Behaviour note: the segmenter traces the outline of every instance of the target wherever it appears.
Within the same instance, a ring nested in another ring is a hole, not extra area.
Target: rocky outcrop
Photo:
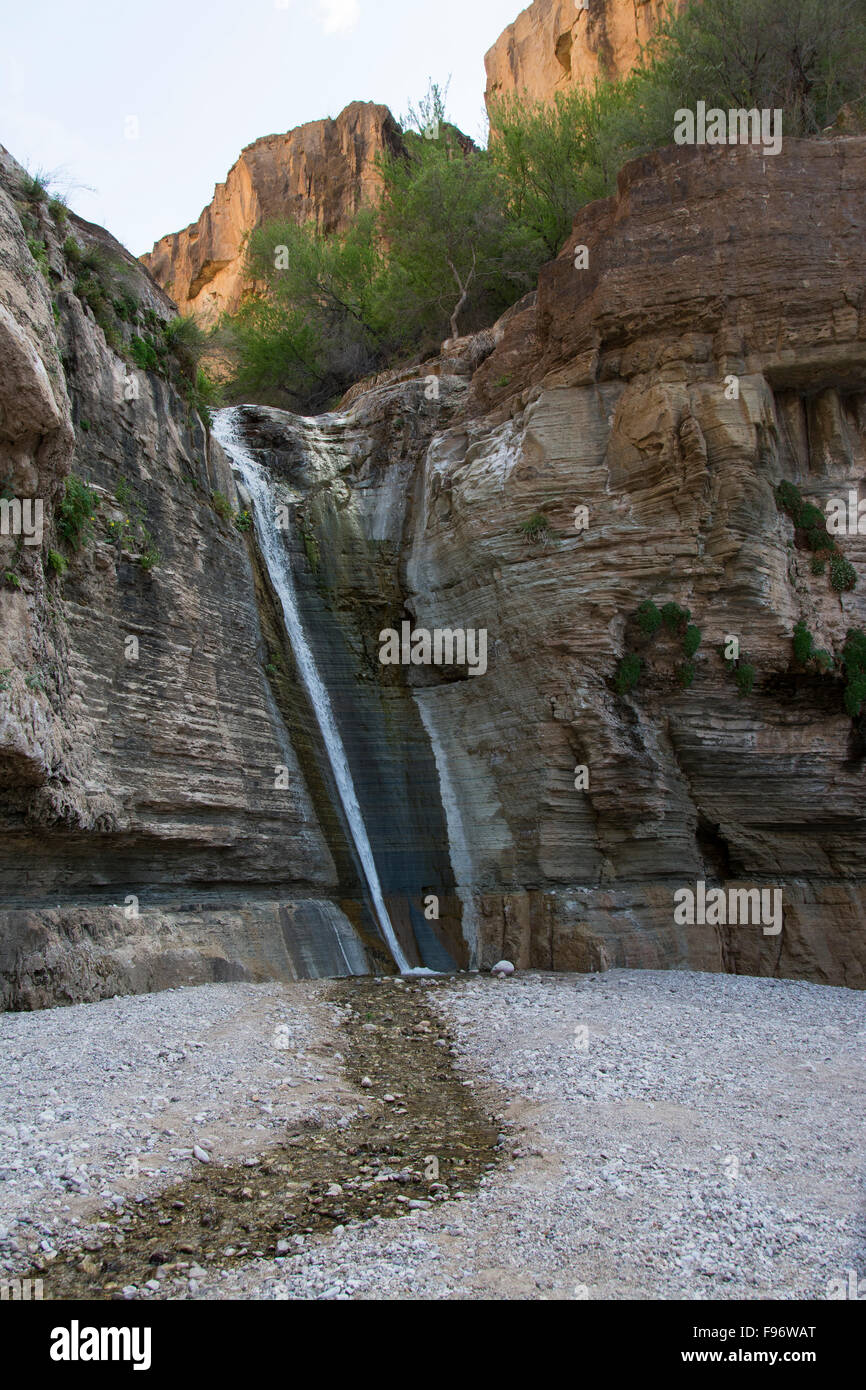
[[[74,217],[51,216],[46,199],[21,197],[23,171],[0,150],[0,468],[4,494],[43,501],[45,526],[41,543],[30,547],[20,535],[0,536],[0,1007],[30,1007],[169,983],[323,973],[347,969],[338,938],[356,938],[339,902],[364,930],[364,905],[351,903],[359,884],[339,826],[330,824],[311,716],[301,703],[282,712],[265,668],[282,639],[248,540],[214,505],[215,493],[236,504],[232,470],[192,407],[163,375],[132,366],[128,346],[134,331],[157,340],[175,309],[139,264],[105,233]],[[59,536],[59,504],[69,472],[90,484],[96,504],[77,549]],[[83,264],[97,266],[128,320],[115,319],[90,292],[107,327],[99,327],[87,299]],[[294,747],[285,726],[294,720]],[[286,769],[278,790],[276,766]]]
[[[270,219],[284,217],[301,224],[314,223],[319,231],[328,233],[343,229],[362,205],[370,203],[378,186],[377,160],[385,153],[403,149],[399,128],[386,106],[355,101],[336,118],[308,123],[287,133],[265,137],[245,148],[197,222],[183,231],[163,237],[142,260],[154,278],[172,297],[182,314],[191,314],[209,327],[225,312],[234,312],[244,293],[243,258],[246,239],[250,231]]]
[[[509,25],[485,57],[488,106],[498,98],[527,94],[532,100],[549,101],[557,92],[577,83],[591,83],[597,77],[624,77],[635,65],[642,46],[648,42],[669,0],[589,0],[585,8],[571,0],[535,0]]]
[[[845,712],[839,658],[849,628],[866,629],[866,536],[839,538],[861,585],[837,593],[775,497],[784,478],[818,505],[866,486],[866,293],[862,271],[866,138],[787,143],[773,159],[755,147],[665,149],[624,168],[615,197],[582,210],[563,253],[542,272],[539,287],[488,333],[446,344],[440,358],[352,389],[341,412],[311,421],[251,406],[242,412],[246,442],[283,491],[306,620],[343,731],[398,934],[424,931],[424,904],[439,900],[428,937],[458,963],[579,970],[649,966],[770,974],[866,988],[864,729]],[[38,282],[14,200],[3,199],[2,303],[17,341],[14,392],[5,394],[1,444],[20,481],[56,498],[68,466],[92,480],[101,500],[91,540],[53,580],[33,554],[17,555],[21,589],[4,589],[0,663],[14,672],[0,707],[4,783],[0,800],[0,974],[6,1003],[23,1006],[193,980],[331,969],[344,948],[379,961],[351,852],[269,585],[250,542],[213,510],[211,492],[233,488],[224,456],[165,377],[138,371],[136,400],[117,388],[130,374],[65,278],[59,238],[41,217],[57,310]],[[382,666],[379,634],[406,621],[417,628],[486,631],[488,670]],[[679,924],[674,895],[699,883],[782,893],[784,927]],[[645,600],[687,608],[701,638],[691,673],[683,670],[682,632],[642,633],[635,614]],[[163,556],[151,570],[134,547],[110,539],[136,498]],[[830,673],[797,662],[791,636],[799,619],[836,662]],[[135,293],[160,322],[174,310],[140,268]],[[741,689],[719,650],[734,637],[755,675]],[[643,663],[636,687],[618,688],[615,674],[626,653]],[[275,794],[274,763],[288,770],[288,787]],[[124,655],[128,637],[139,639],[137,663]],[[74,222],[83,246],[98,233]],[[17,418],[19,393],[37,404]]]
[[[584,210],[562,255],[542,272],[537,302],[520,304],[484,343],[480,367],[463,343],[413,375],[382,384],[392,425],[391,462],[357,438],[372,397],[356,392],[346,416],[327,417],[332,467],[345,497],[337,504],[394,549],[399,585],[390,626],[407,614],[417,627],[486,629],[490,667],[480,679],[421,667],[406,676],[434,751],[466,936],[478,964],[509,957],[522,967],[594,970],[612,965],[722,969],[866,987],[864,739],[842,706],[842,680],[797,665],[791,633],[802,616],[819,646],[839,656],[848,628],[866,628],[866,538],[854,535],[840,542],[862,582],[854,592],[835,593],[774,498],[779,481],[790,478],[817,504],[863,485],[866,468],[866,320],[862,266],[866,140],[789,142],[776,160],[753,150],[666,150],[625,168],[616,197]],[[785,927],[779,936],[753,926],[677,925],[673,894],[698,882],[782,891]],[[643,637],[634,616],[645,599],[687,607],[702,636],[692,685],[680,683],[681,637]],[[408,424],[465,388],[474,369],[466,405],[422,452],[411,447]],[[732,635],[757,672],[752,692],[741,694],[718,649]],[[637,689],[620,695],[613,676],[630,649],[645,663]],[[374,676],[370,652],[386,616],[380,608],[368,616],[363,670]],[[398,439],[416,459],[411,477],[397,472]],[[331,602],[348,604],[355,578],[347,574]],[[588,269],[575,269],[577,245],[588,250]]]
[[[866,140],[788,142],[776,161],[746,147],[735,151],[667,150],[625,168],[616,197],[584,210],[562,255],[542,272],[536,309],[515,316],[472,382],[478,416],[437,439],[426,460],[424,523],[416,535],[408,578],[419,620],[430,626],[457,620],[488,628],[496,660],[487,678],[430,692],[429,710],[461,809],[462,833],[480,899],[481,956],[563,968],[677,963],[866,985],[863,737],[841,707],[842,682],[802,670],[792,656],[792,628],[802,616],[821,647],[839,655],[849,627],[866,628],[866,538],[854,534],[840,544],[862,580],[855,592],[835,593],[774,499],[775,486],[788,477],[818,504],[863,486],[866,463],[866,320],[862,260]],[[699,880],[774,884],[784,891],[787,923],[779,939],[748,928],[677,928],[672,917],[672,891]],[[641,639],[634,613],[646,599],[687,607],[704,635],[691,688],[678,687],[674,641]],[[754,692],[740,697],[717,648],[734,634],[758,672]],[[611,677],[628,648],[647,662],[643,681],[631,695],[618,696]],[[521,523],[540,512],[548,524],[535,544],[521,536]],[[588,269],[575,269],[577,245],[588,249]],[[589,790],[576,790],[578,766],[588,769]],[[588,507],[588,528],[574,524],[580,506]]]

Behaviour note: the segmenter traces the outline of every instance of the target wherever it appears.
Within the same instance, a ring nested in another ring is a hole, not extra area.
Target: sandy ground
[[[427,986],[424,997],[458,1038],[453,1064],[502,1114],[502,1161],[472,1193],[394,1219],[356,1222],[331,1235],[295,1239],[288,1254],[224,1269],[215,1263],[165,1287],[136,1288],[134,1297],[259,1298],[416,1298],[619,1299],[827,1298],[829,1283],[851,1269],[866,1276],[863,1124],[866,1094],[866,994],[791,982],[680,973],[616,971],[603,976],[461,977]],[[167,1186],[206,1157],[215,1163],[263,1153],[288,1123],[345,1124],[361,1107],[379,1103],[375,1084],[362,1094],[343,1078],[340,1017],[324,983],[285,986],[224,985],[0,1019],[3,1078],[0,1100],[0,1259],[10,1273],[21,1271],[34,1254],[60,1260],[70,1239],[86,1244],[98,1207],[119,1209],[144,1193]]]

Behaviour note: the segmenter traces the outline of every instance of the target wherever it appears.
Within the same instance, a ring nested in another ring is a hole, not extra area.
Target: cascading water
[[[241,437],[239,412],[232,408],[216,412],[213,433],[228,456],[252,499],[257,539],[282,609],[286,628],[302,679],[316,716],[352,837],[358,854],[382,934],[401,973],[413,973],[396,937],[385,903],[372,850],[361,812],[346,754],[327,691],[321,677],[301,620],[289,551],[282,541],[275,523],[275,510],[266,476],[245,448]]]

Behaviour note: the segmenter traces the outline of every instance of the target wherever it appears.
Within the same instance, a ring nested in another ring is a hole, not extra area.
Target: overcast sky
[[[340,112],[353,99],[387,103],[398,118],[425,92],[430,77],[444,84],[450,75],[449,115],[476,140],[483,134],[484,53],[523,6],[522,0],[198,0],[6,0],[0,56],[0,142],[33,171],[56,172],[60,190],[69,189],[69,204],[81,215],[108,228],[136,255],[150,249],[155,239],[193,223],[245,145],[260,137]]]

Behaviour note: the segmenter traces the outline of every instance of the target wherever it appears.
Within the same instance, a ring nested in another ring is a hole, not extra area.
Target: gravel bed
[[[199,1163],[245,1157],[266,1149],[289,1122],[333,1123],[353,1107],[355,1098],[343,1079],[330,1008],[312,986],[226,984],[184,989],[24,1014],[0,1014],[0,1269],[17,1272],[29,1253],[47,1251],[110,1203],[116,1207],[168,1185]]]
[[[479,1085],[502,1113],[501,1164],[467,1198],[294,1241],[286,1255],[233,1268],[198,1270],[187,1296],[201,1298],[822,1299],[848,1268],[866,1275],[863,1118],[866,1093],[866,995],[797,982],[687,973],[615,971],[602,976],[461,977],[427,986],[427,1001],[442,1013],[458,1039],[455,1063],[468,1085]],[[156,1115],[153,1092],[180,1093],[157,1069],[158,1051],[213,1037],[215,1043],[193,1054],[210,1129],[257,1143],[246,1127],[259,1124],[266,1143],[280,1118],[244,1118],[250,1104],[248,1067],[258,1067],[257,1088],[275,1067],[268,1029],[285,1017],[304,1056],[315,1028],[332,1067],[305,1078],[322,1123],[333,1123],[356,1102],[339,1075],[339,1033],[321,1034],[338,1021],[322,1000],[327,984],[281,987],[223,986],[0,1020],[0,1045],[12,1064],[13,1089],[0,1112],[0,1171],[14,1171],[13,1202],[41,1200],[69,1165],[57,1125],[39,1115],[75,1103],[79,1139],[91,1142],[86,1162],[111,1174],[159,1128],[135,1102],[142,1095]],[[122,1058],[128,1069],[107,1083]]]

